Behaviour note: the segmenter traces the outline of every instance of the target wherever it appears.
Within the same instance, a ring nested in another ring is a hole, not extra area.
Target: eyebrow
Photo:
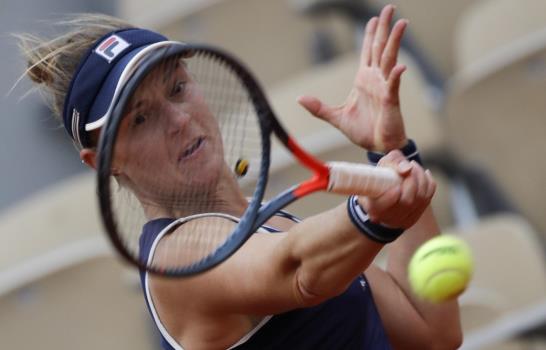
[[[184,69],[188,68],[188,65],[185,60],[181,57],[176,57],[166,62],[167,67],[166,67],[164,72],[163,73],[163,83],[165,83],[169,80],[173,73],[174,72],[180,68]],[[189,74],[186,70],[184,74]]]
[[[182,66],[182,67],[187,68],[187,64],[180,56],[175,58],[164,63],[167,65],[163,75],[162,83],[167,83],[173,72]],[[145,103],[142,99],[138,99],[135,103],[130,104],[128,109],[125,113],[130,113],[139,108]]]
[[[186,64],[181,57],[175,57],[174,59],[170,60],[166,63],[167,65],[166,70],[165,68],[163,79],[163,83],[167,83],[169,79],[175,70],[176,71],[181,66],[185,68],[188,66]]]
[[[140,108],[144,103],[141,99],[140,99],[135,102],[130,104],[129,105],[125,112],[125,114],[129,114]]]

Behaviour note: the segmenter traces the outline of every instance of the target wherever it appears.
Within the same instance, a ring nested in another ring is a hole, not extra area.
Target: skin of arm
[[[432,304],[422,300],[413,294],[409,285],[407,267],[412,255],[419,246],[429,239],[437,235],[440,231],[431,207],[428,207],[416,224],[409,229],[396,241],[389,245],[386,271],[382,270],[375,266],[371,266],[366,272],[372,287],[372,292],[390,340],[395,349],[413,348],[417,349],[455,349],[461,346],[462,338],[458,302],[453,300],[439,304]]]

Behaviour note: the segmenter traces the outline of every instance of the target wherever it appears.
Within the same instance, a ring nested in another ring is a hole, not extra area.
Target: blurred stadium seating
[[[453,150],[462,158],[485,169],[499,184],[515,203],[518,209],[535,224],[542,235],[546,239],[546,218],[543,207],[543,199],[546,194],[546,162],[543,155],[544,146],[546,102],[543,96],[546,86],[546,3],[530,0],[518,2],[502,1],[480,1],[462,16],[455,36],[459,52],[457,69],[450,82],[446,110],[446,133]]]
[[[116,257],[102,232],[99,219],[94,188],[94,176],[87,174],[76,177],[57,186],[53,186],[0,216],[0,246],[5,247],[0,257],[0,344],[2,349],[28,349],[32,348],[61,349],[152,349],[157,346],[139,285],[137,271],[129,269]]]
[[[154,329],[147,317],[147,312],[135,271],[123,268],[118,259],[111,254],[108,246],[104,245],[103,251],[76,261],[67,262],[53,270],[34,276],[21,283],[10,284],[5,274],[0,273],[0,282],[3,288],[0,298],[0,336],[2,349],[30,349],[34,348],[49,349],[138,349],[147,350],[157,348],[159,342],[155,338]],[[66,249],[40,259],[40,263],[47,264],[52,260],[63,259],[63,253],[67,253]],[[12,272],[17,273],[19,278],[25,278],[25,272],[31,272],[20,266],[11,266]],[[79,249],[89,250],[84,245],[80,244]]]

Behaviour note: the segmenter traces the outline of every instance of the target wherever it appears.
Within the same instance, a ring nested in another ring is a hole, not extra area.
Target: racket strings
[[[169,69],[168,75],[179,74],[186,80],[184,98],[178,101],[174,108],[182,114],[188,114],[185,130],[180,133],[189,139],[176,140],[173,147],[159,134],[167,117],[159,114],[152,116],[154,122],[143,127],[153,126],[153,130],[140,131],[138,126],[123,134],[124,140],[116,140],[123,151],[132,156],[123,158],[131,172],[126,182],[112,179],[114,191],[110,193],[118,235],[127,251],[133,256],[145,264],[159,270],[175,270],[189,267],[206,259],[217,251],[229,238],[235,226],[232,220],[203,214],[212,213],[223,213],[237,216],[241,214],[229,200],[230,184],[237,184],[234,170],[238,160],[243,159],[249,163],[248,171],[244,179],[245,189],[237,189],[239,196],[250,196],[259,173],[262,156],[262,139],[258,117],[250,93],[230,64],[204,52],[195,51],[190,57],[183,57],[182,74],[175,69]],[[162,218],[179,219],[183,217],[196,217],[166,232],[157,243],[152,260],[147,254],[150,232],[142,232],[142,227],[151,220]],[[186,146],[189,155],[174,166],[169,164],[169,153],[173,148],[178,152]],[[155,86],[153,97],[163,87],[164,81],[172,81],[160,74],[156,80],[144,79],[142,83]],[[216,131],[220,140],[213,140]],[[185,116],[179,116],[181,124]],[[201,159],[201,153],[209,157]],[[141,148],[135,151],[134,144]],[[201,141],[200,134],[206,135]]]
[[[219,243],[224,242],[229,236],[231,230],[235,224],[226,218],[212,216],[207,218],[199,220],[195,219],[186,221],[181,224],[176,226],[167,232],[161,241],[159,242],[153,263],[163,266],[190,266],[196,262],[204,259],[215,251]]]
[[[232,164],[242,157],[244,157],[244,150],[246,143],[252,141],[246,138],[247,129],[255,130],[255,124],[249,127],[248,120],[249,116],[254,112],[248,93],[245,89],[241,89],[233,79],[234,75],[229,66],[221,65],[221,62],[213,61],[212,70],[204,69],[204,71],[211,71],[212,74],[207,74],[208,89],[211,93],[210,99],[212,108],[215,113],[224,115],[226,120],[222,124],[223,129],[222,134],[226,145],[231,148],[227,150],[226,155],[230,156],[227,160],[229,164]],[[240,140],[238,144],[230,140]]]

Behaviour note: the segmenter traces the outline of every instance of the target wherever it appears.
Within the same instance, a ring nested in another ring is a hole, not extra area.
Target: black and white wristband
[[[419,152],[414,141],[408,138],[408,143],[403,147],[399,149],[409,162],[413,160],[417,162],[418,164],[423,165],[420,157]],[[367,151],[368,162],[373,165],[377,165],[379,161],[386,154],[378,152]]]
[[[348,199],[347,203],[348,215],[352,222],[359,230],[363,234],[374,241],[382,244],[386,244],[395,241],[404,231],[404,229],[386,227],[384,225],[371,222],[365,210],[359,205],[356,195],[351,195]]]
[[[347,203],[348,215],[352,222],[360,231],[364,235],[377,242],[384,244],[392,242],[398,238],[405,230],[401,228],[393,228],[380,224],[371,222],[368,215],[358,202],[356,194],[349,197]],[[414,141],[408,138],[408,142],[403,148],[399,149],[408,161],[414,161],[421,165],[422,163],[417,147]],[[377,165],[381,158],[385,156],[384,153],[369,151],[367,152],[368,162],[373,165]]]

